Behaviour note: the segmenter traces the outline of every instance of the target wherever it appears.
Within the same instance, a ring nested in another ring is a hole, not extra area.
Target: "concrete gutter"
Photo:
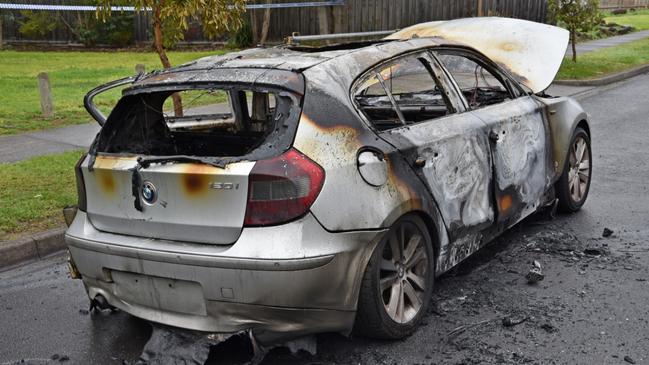
[[[66,248],[64,240],[65,228],[58,228],[35,234],[15,240],[0,242],[0,269],[29,261],[42,259],[47,256],[60,251]]]
[[[602,86],[621,81],[637,76],[641,74],[649,72],[649,63],[641,66],[628,70],[598,78],[594,79],[576,80],[558,80],[553,83],[557,85],[574,86]]]

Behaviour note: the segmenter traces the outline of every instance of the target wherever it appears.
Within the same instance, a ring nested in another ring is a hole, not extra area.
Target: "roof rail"
[[[387,36],[392,34],[398,31],[399,29],[394,30],[378,31],[363,32],[349,33],[341,33],[318,35],[301,35],[297,32],[295,32],[290,36],[285,38],[285,43],[289,45],[298,45],[302,42],[317,41],[327,41],[343,39],[364,38],[370,38]]]

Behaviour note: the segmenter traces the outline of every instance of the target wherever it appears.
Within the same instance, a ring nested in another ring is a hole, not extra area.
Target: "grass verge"
[[[43,52],[21,51],[0,51],[0,102],[0,135],[89,122],[90,118],[83,107],[83,95],[92,88],[108,81],[133,75],[135,64],[144,64],[147,71],[161,68],[157,54],[150,52],[79,52],[59,51]],[[55,116],[47,119],[41,116],[39,96],[36,77],[39,72],[47,72],[50,79]],[[170,52],[169,56],[172,62],[177,65],[208,55],[223,54],[226,50],[195,52]],[[107,110],[114,105],[119,95],[119,90],[114,90],[96,98],[97,104]]]
[[[569,58],[565,58],[556,78],[557,80],[576,79],[588,79],[595,78],[637,67],[649,63],[649,38],[645,38],[640,40],[617,46],[590,52],[578,56],[576,63],[572,62]]]
[[[19,162],[6,164],[0,164],[0,220],[0,241],[15,238],[23,234],[38,232],[63,225],[62,208],[67,205],[75,204],[77,200],[74,172],[74,166],[81,155],[82,151],[72,151],[59,154],[47,155]]]
[[[649,9],[641,9],[634,12],[630,12],[630,11],[626,14],[619,15],[605,14],[605,21],[609,23],[616,23],[621,25],[632,26],[638,31],[643,30],[649,29]]]

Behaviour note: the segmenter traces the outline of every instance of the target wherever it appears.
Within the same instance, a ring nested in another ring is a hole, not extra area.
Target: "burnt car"
[[[429,307],[435,278],[529,215],[555,204],[565,212],[577,212],[587,199],[592,165],[588,117],[574,99],[545,95],[564,57],[568,36],[567,30],[521,20],[497,18],[475,18],[422,24],[404,29],[382,40],[315,47],[285,45],[208,57],[168,70],[150,73],[95,89],[86,98],[87,109],[103,126],[88,152],[76,166],[79,197],[78,211],[66,234],[74,276],[81,277],[90,299],[101,308],[115,307],[140,318],[181,328],[220,333],[247,332],[262,344],[318,332],[358,333],[372,337],[396,339],[412,334]],[[106,119],[91,102],[96,94],[125,82],[131,83]]]

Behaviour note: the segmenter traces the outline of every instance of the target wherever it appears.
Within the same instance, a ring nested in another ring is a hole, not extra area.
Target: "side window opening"
[[[205,157],[232,157],[246,155],[263,145],[276,146],[286,133],[288,124],[299,117],[299,99],[289,92],[265,90],[253,90],[242,88],[206,87],[199,86],[183,90],[173,90],[138,93],[124,96],[108,118],[97,147],[97,152],[139,154],[160,156],[181,155]],[[175,95],[180,95],[182,102],[182,108],[180,114],[175,110],[173,100]]]
[[[441,117],[454,112],[436,79],[432,76],[432,71],[425,58],[416,56],[408,56],[380,66],[376,69],[369,72],[358,82],[354,92],[354,99],[358,107],[378,130],[385,130],[405,125],[413,124]]]
[[[475,109],[486,106],[500,103],[513,98],[512,94],[506,80],[477,60],[463,55],[448,53],[448,54],[436,52],[437,57],[457,84],[471,109]]]

